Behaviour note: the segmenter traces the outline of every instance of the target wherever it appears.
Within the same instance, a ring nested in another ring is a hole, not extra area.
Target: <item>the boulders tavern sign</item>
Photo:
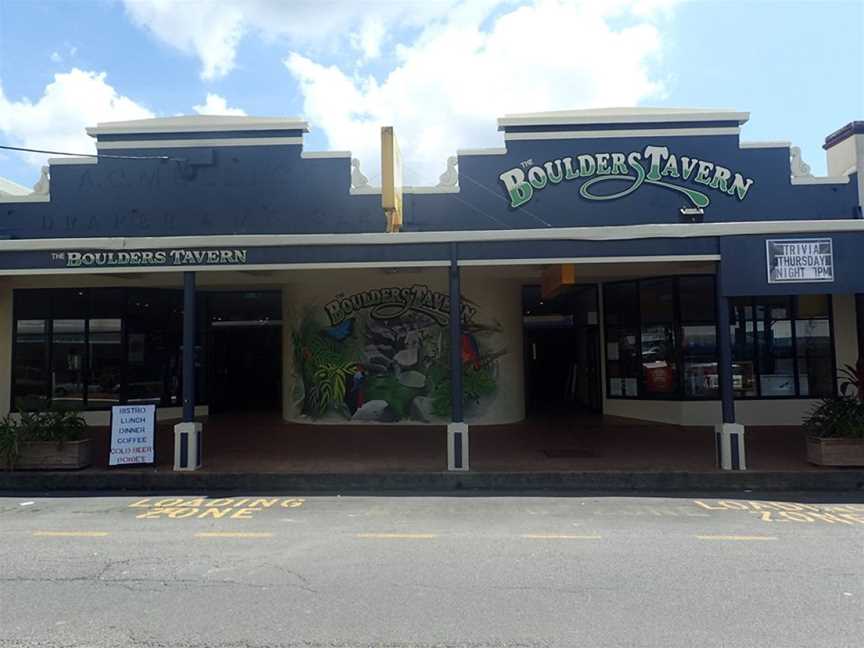
[[[594,201],[611,200],[622,198],[634,192],[645,183],[684,194],[696,208],[704,208],[710,204],[710,199],[705,193],[669,180],[672,179],[695,183],[732,196],[742,202],[755,181],[716,163],[687,156],[677,156],[665,146],[648,146],[642,151],[583,154],[560,158],[536,164],[531,159],[499,175],[510,199],[511,207],[516,208],[531,200],[535,192],[548,186],[577,179],[585,180],[579,190],[583,198]],[[608,181],[616,181],[629,184],[625,188],[613,193],[598,193],[596,185]]]
[[[140,266],[189,266],[212,265],[242,265],[247,263],[247,249],[229,248],[231,249],[170,249],[115,251],[64,251],[51,253],[51,261],[69,268],[86,267]]]

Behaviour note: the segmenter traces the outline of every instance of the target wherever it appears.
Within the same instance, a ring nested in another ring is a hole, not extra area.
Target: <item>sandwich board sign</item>
[[[109,458],[109,466],[154,463],[155,404],[143,404],[141,405],[125,405],[113,406],[111,410],[111,442]]]

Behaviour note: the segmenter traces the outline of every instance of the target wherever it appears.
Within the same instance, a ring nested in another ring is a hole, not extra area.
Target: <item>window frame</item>
[[[720,325],[715,307],[713,320],[682,320],[680,279],[691,277],[712,277],[715,297],[718,277],[714,274],[660,276],[603,282],[603,326],[604,346],[602,359],[606,378],[604,382],[605,398],[615,400],[690,401],[719,401],[719,395],[702,397],[687,395],[685,387],[685,364],[687,357],[683,342],[683,329],[685,325],[715,326],[715,361],[719,364],[719,347]],[[606,342],[608,330],[632,327],[619,324],[611,325],[607,323],[607,286],[635,284],[637,299],[636,321],[632,326],[637,332],[636,348],[642,351],[642,333],[644,322],[641,304],[641,287],[643,281],[670,280],[674,282],[673,328],[677,337],[674,357],[677,363],[676,392],[665,394],[648,394],[645,388],[644,371],[640,370],[637,376],[637,396],[613,395],[610,388],[612,378],[609,373]],[[799,295],[782,295],[789,299],[789,319],[791,327],[792,366],[794,385],[794,395],[762,395],[762,370],[760,358],[759,321],[757,314],[757,304],[775,296],[767,295],[734,298],[753,310],[753,369],[756,395],[735,396],[735,400],[810,400],[836,396],[838,392],[836,343],[833,294],[825,293],[827,301],[827,318],[799,318]],[[801,395],[799,365],[797,322],[808,319],[825,319],[828,323],[829,344],[832,381],[830,394],[819,396]],[[731,319],[726,325],[731,327]]]

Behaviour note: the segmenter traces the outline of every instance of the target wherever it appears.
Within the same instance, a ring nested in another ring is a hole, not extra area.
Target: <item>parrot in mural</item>
[[[351,383],[346,398],[348,402],[349,408],[352,414],[364,404],[364,395],[363,390],[366,374],[362,365],[357,364],[355,371],[351,378]]]
[[[462,332],[461,353],[463,364],[471,364],[475,370],[480,370],[480,353],[478,344],[475,337],[470,333]]]

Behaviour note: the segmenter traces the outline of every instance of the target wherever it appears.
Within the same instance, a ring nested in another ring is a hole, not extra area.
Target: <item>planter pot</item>
[[[864,439],[808,437],[807,442],[807,460],[811,463],[824,466],[864,466]]]
[[[91,443],[89,438],[75,441],[68,441],[61,444],[54,442],[27,442],[22,445],[20,455],[15,465],[17,470],[70,470],[79,469],[89,466],[91,462]]]

